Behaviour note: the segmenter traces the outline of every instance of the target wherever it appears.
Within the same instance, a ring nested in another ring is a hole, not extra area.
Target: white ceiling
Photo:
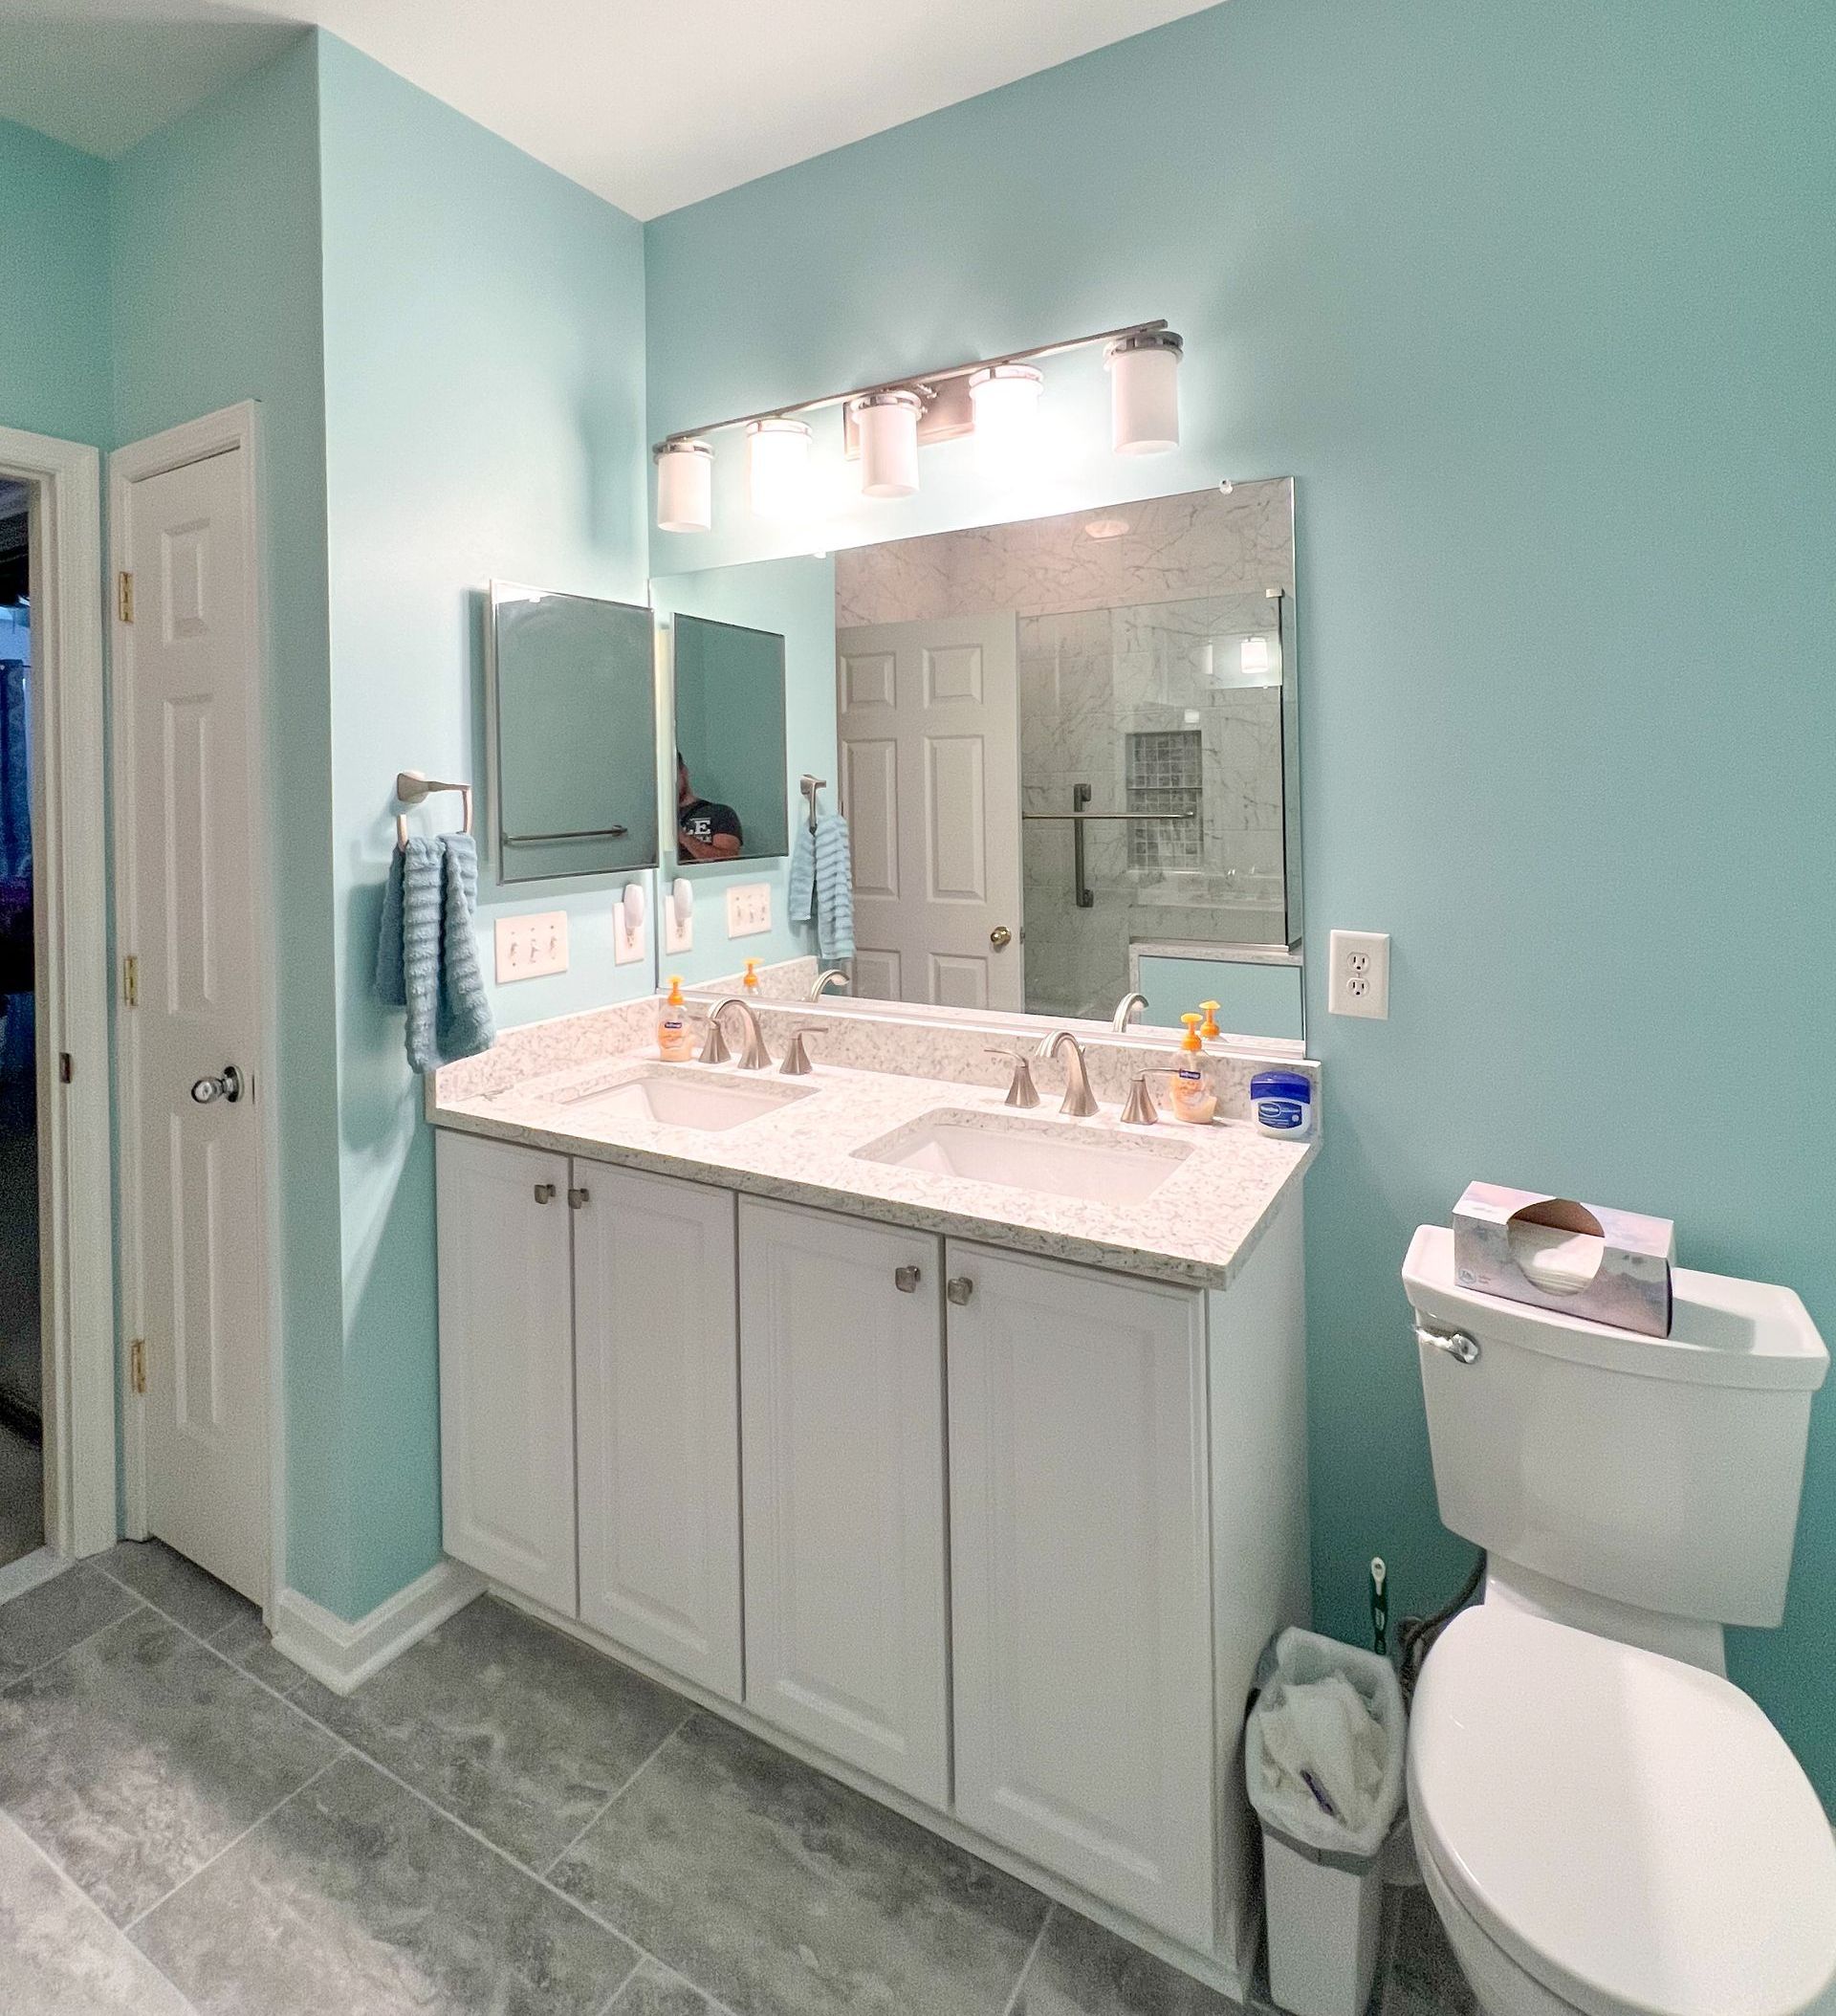
[[[1193,11],[1210,0],[0,0],[0,115],[111,159],[273,52],[298,23],[318,23],[528,152],[641,218],[651,217]]]

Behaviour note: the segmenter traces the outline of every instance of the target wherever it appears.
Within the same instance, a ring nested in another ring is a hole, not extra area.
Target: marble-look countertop
[[[491,1089],[432,1086],[427,1108],[434,1125],[537,1148],[1188,1285],[1220,1288],[1229,1282],[1312,1156],[1314,1147],[1265,1136],[1247,1121],[1224,1120],[1191,1128],[1164,1115],[1152,1129],[1124,1128],[1112,1104],[1088,1120],[1066,1120],[1049,1099],[1028,1113],[1009,1113],[997,1089],[946,1080],[818,1064],[807,1078],[742,1072],[735,1065],[661,1064],[653,1048],[570,1064]],[[937,1111],[993,1127],[1016,1118],[1033,1129],[1072,1131],[1115,1152],[1178,1164],[1147,1200],[1137,1205],[1071,1198],[910,1168],[862,1154]],[[703,1085],[730,1081],[792,1095],[762,1114],[723,1131],[666,1125],[593,1107],[594,1096],[658,1069]]]

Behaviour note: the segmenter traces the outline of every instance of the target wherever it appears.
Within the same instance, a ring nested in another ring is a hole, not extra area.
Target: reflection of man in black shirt
[[[732,806],[699,798],[693,790],[685,759],[678,752],[678,829],[680,852],[688,859],[700,862],[730,860],[739,855],[743,838],[741,823]]]

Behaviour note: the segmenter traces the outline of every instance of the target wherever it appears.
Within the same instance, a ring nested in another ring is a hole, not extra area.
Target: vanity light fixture
[[[710,445],[700,439],[678,437],[661,444],[654,452],[657,469],[657,521],[659,529],[669,532],[709,531],[711,527],[712,450]]]
[[[1116,453],[1134,455],[1167,452],[1179,446],[1178,369],[1183,354],[1183,339],[1164,326],[1125,335],[1106,346],[1105,361],[1111,379],[1112,445]]]
[[[978,461],[985,473],[1005,479],[1023,472],[1037,446],[1043,375],[1037,367],[1019,362],[988,366],[973,373],[968,381]]]
[[[711,527],[711,446],[703,436],[741,427],[748,433],[753,508],[764,515],[793,515],[803,507],[812,436],[803,417],[833,406],[845,407],[849,451],[858,440],[863,493],[878,497],[910,496],[919,489],[918,446],[973,431],[979,437],[983,466],[1010,472],[1022,458],[1037,428],[1043,376],[1035,366],[1043,359],[1102,345],[1112,378],[1112,434],[1117,452],[1135,454],[1172,449],[1178,442],[1177,371],[1184,344],[1163,320],[1136,323],[824,396],[766,412],[746,414],[670,435],[653,449],[658,469],[657,525],[664,531],[702,531]]]
[[[813,431],[806,422],[783,416],[774,416],[748,423],[749,484],[753,513],[764,518],[793,518],[804,514],[808,506]]]
[[[848,401],[848,410],[859,429],[863,494],[892,499],[914,494],[919,487],[918,459],[918,423],[927,402],[917,390],[907,387],[880,390]]]

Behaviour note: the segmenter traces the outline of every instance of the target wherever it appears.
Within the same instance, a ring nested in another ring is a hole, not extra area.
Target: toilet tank
[[[1442,1523],[1497,1556],[1594,1594],[1674,1617],[1765,1627],[1782,1618],[1813,1394],[1826,1373],[1829,1354],[1798,1296],[1785,1288],[1676,1268],[1672,1335],[1650,1338],[1457,1286],[1451,1230],[1424,1225],[1413,1235],[1403,1276],[1418,1323],[1418,1356]],[[1432,1340],[1460,1332],[1479,1348],[1471,1360]]]

